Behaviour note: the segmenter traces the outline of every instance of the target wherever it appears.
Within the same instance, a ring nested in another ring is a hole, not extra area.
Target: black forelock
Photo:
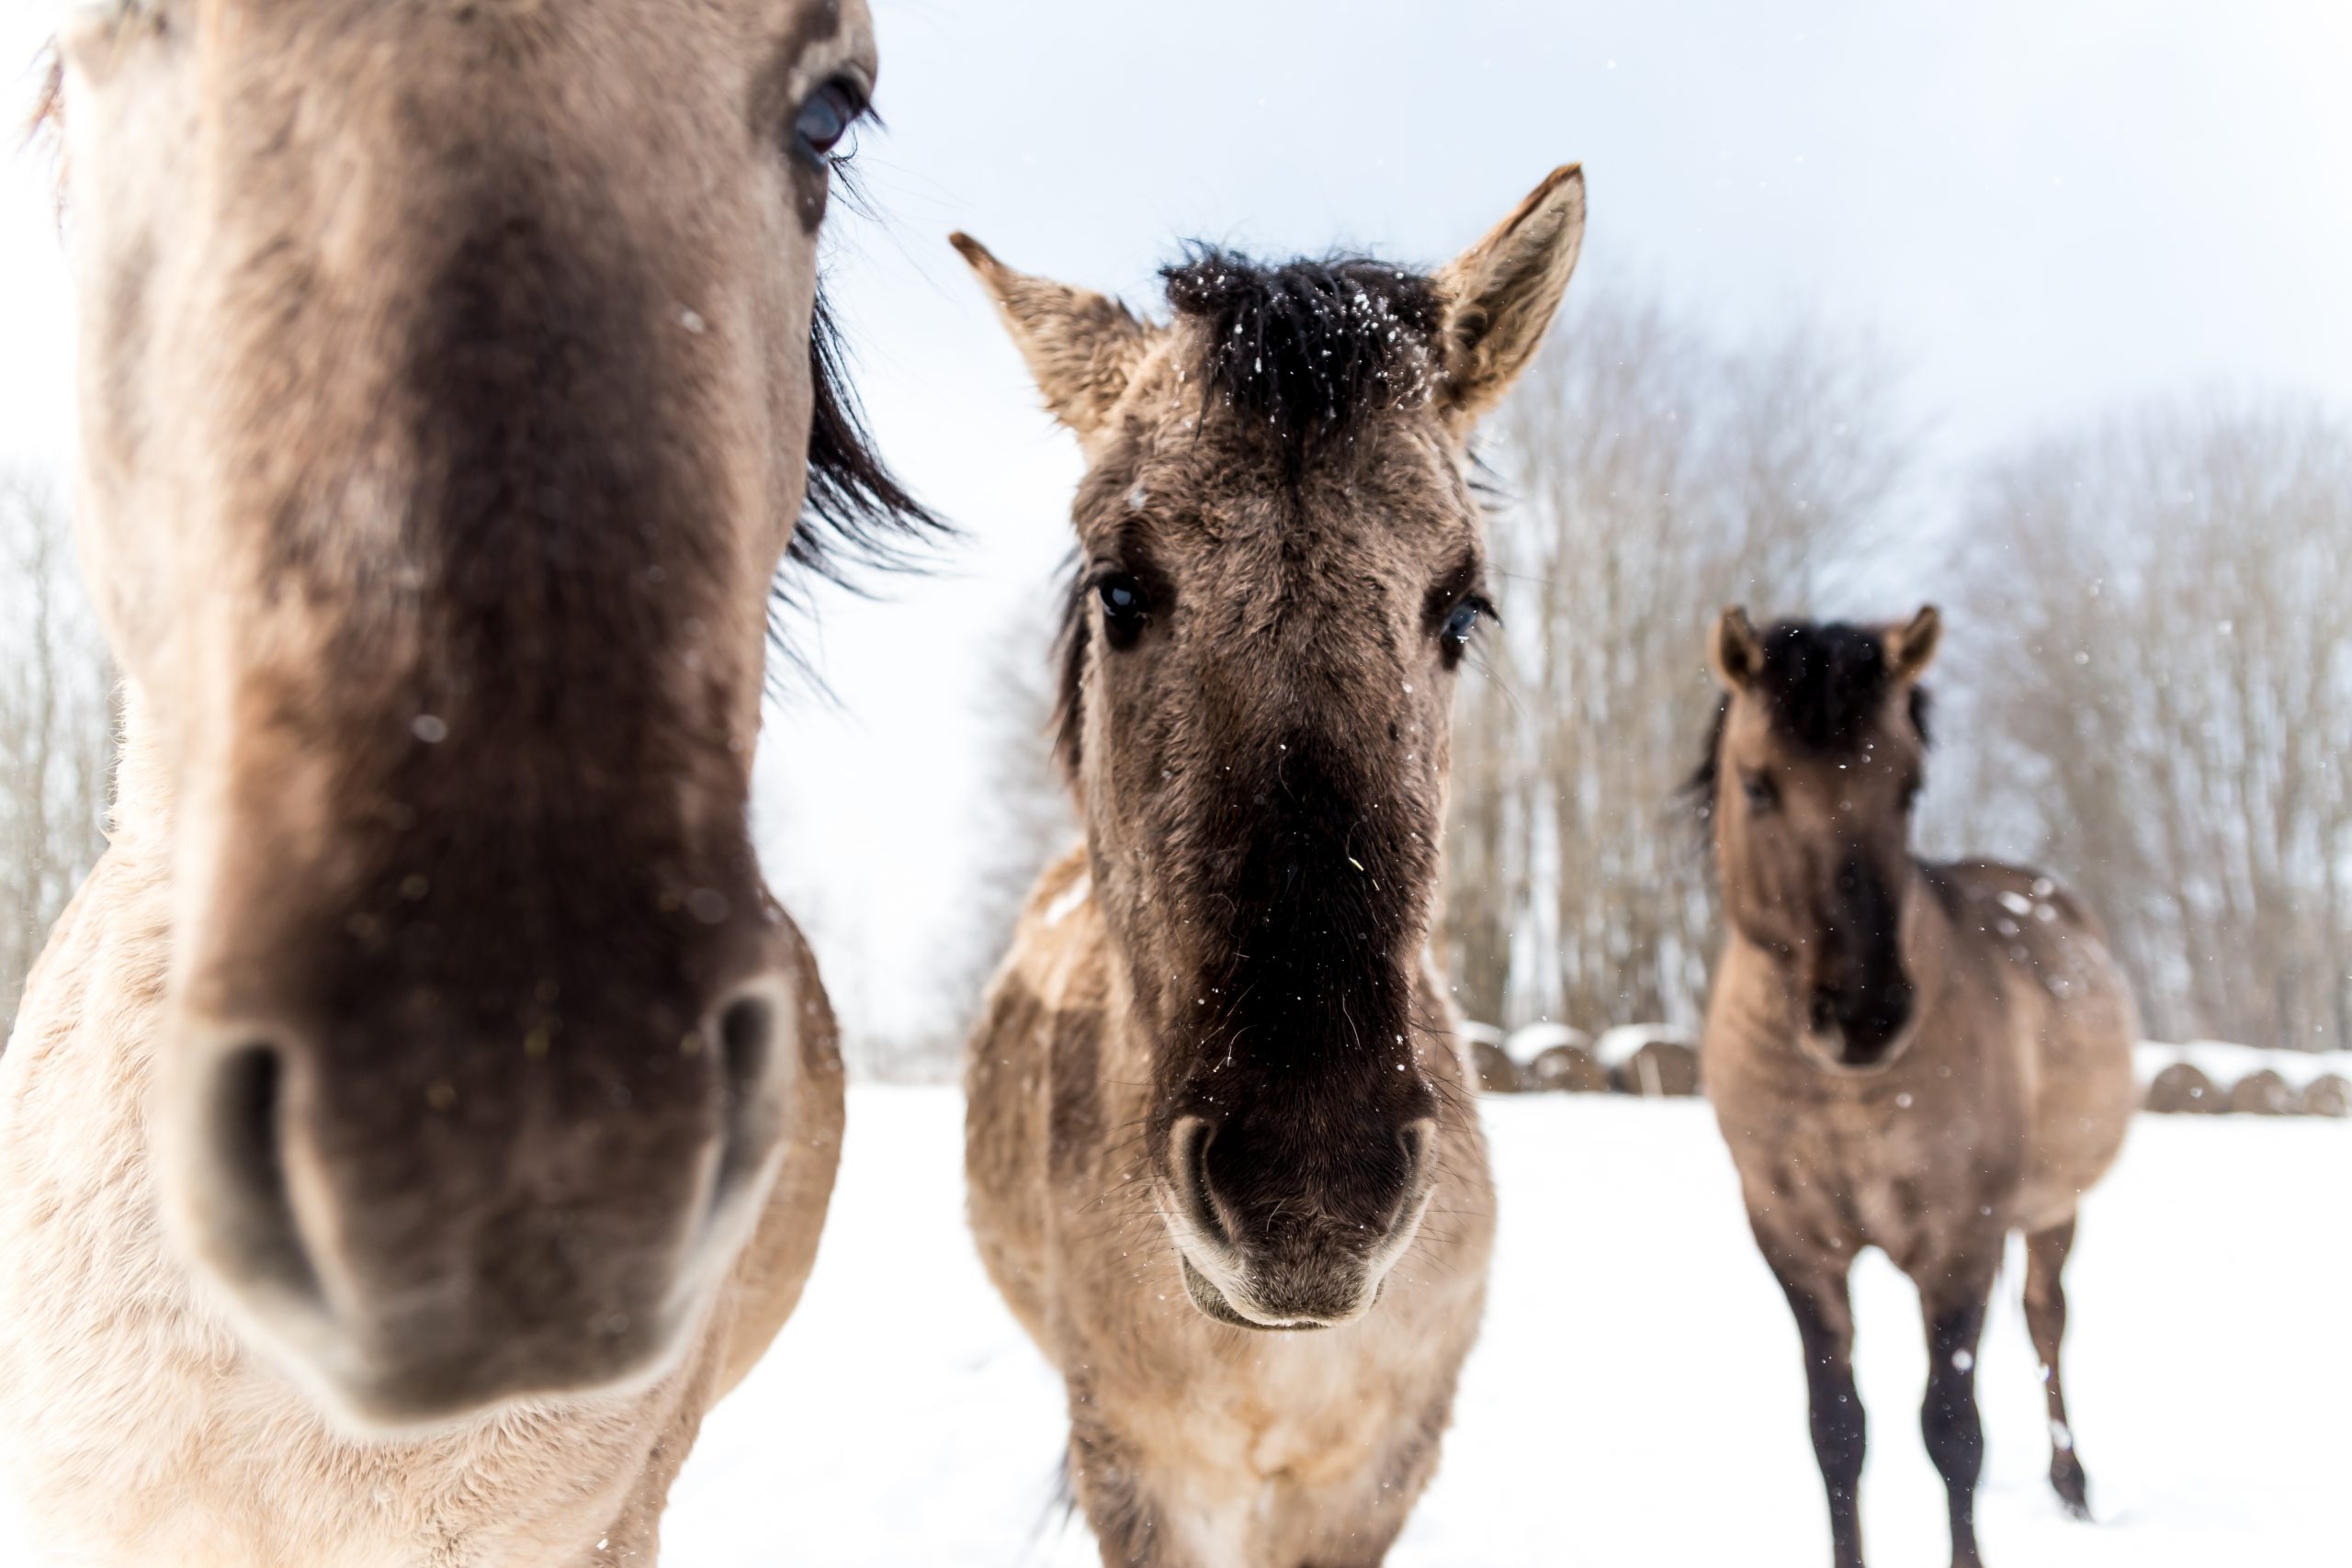
[[[1847,756],[1859,750],[1874,727],[1893,677],[1880,632],[1844,623],[1779,622],[1759,634],[1762,660],[1753,688],[1765,703],[1775,730],[1786,740],[1814,756]]]
[[[1424,353],[1442,320],[1440,299],[1430,279],[1391,265],[1360,257],[1305,258],[1269,267],[1236,253],[1195,245],[1184,263],[1163,268],[1169,302],[1179,317],[1201,321],[1205,337],[1204,396],[1222,397],[1247,419],[1266,428],[1295,460],[1317,440],[1349,431],[1371,412],[1418,403],[1427,393]]]
[[[1820,757],[1848,757],[1859,750],[1872,730],[1894,678],[1880,631],[1839,622],[1817,623],[1781,621],[1758,634],[1763,658],[1752,689],[1765,702],[1774,731],[1800,750]],[[1703,820],[1712,815],[1719,772],[1719,754],[1729,711],[1728,695],[1718,699],[1706,736],[1703,755],[1685,786]],[[1923,747],[1930,743],[1931,696],[1924,686],[1912,686],[1907,711]]]

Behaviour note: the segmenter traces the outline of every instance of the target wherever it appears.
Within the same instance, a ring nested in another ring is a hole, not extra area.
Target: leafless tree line
[[[1699,632],[1722,604],[1741,601],[1767,612],[1812,604],[1849,575],[1857,553],[1888,526],[1907,472],[1909,444],[1891,412],[1890,377],[1865,349],[1801,330],[1759,344],[1726,346],[1653,304],[1602,297],[1572,309],[1507,409],[1490,457],[1498,492],[1489,546],[1503,626],[1489,630],[1459,689],[1445,943],[1462,1004],[1473,1018],[1512,1024],[1542,1015],[1584,1023],[1693,1020],[1703,994],[1714,919],[1706,860],[1679,785],[1693,766],[1713,697]]]
[[[0,468],[0,1005],[12,1021],[25,979],[53,924],[103,847],[103,820],[112,754],[112,677],[104,645],[73,570],[69,513],[55,486],[29,471]]]
[[[1956,593],[1982,629],[1953,640],[1969,786],[1956,794],[1955,826],[2058,867],[2104,912],[2154,1033],[2170,1038],[2217,1036],[2266,1045],[2352,1046],[2352,429],[2313,404],[2219,397],[2144,410],[2032,447],[1989,469],[1968,505],[1957,554]]]

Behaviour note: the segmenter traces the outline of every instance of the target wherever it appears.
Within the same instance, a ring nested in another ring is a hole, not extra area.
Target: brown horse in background
[[[1782,623],[1758,633],[1737,608],[1724,612],[1709,642],[1724,695],[1694,787],[1713,827],[1728,932],[1711,996],[1702,1049],[1703,1077],[1740,1178],[1753,1231],[1795,1314],[1809,1382],[1813,1441],[1826,1486],[1838,1568],[1861,1564],[1857,1497],[1865,1425],[1852,1374],[1849,1269],[1862,1247],[1881,1248],[1918,1287],[1931,1353],[1922,1432],[1948,1491],[1954,1565],[1978,1563],[1973,1502],[1983,1450],[1973,1372],[1980,1333],[2008,1232],[2027,1235],[2027,1319],[2044,1375],[2052,1441],[2051,1482],[2070,1510],[2087,1517],[2086,1483],[2067,1421],[2059,1364],[2065,1308],[2061,1279],[2081,1197],[2116,1158],[2133,1104],[2134,1007],[2093,915],[2041,874],[1992,863],[1926,863],[1909,852],[1910,810],[1923,781],[1928,700],[1918,682],[1934,654],[1940,625],[1932,607],[1899,628]]]
[[[128,694],[112,840],[32,976],[0,1075],[0,1462],[51,1552],[76,1563],[280,1568],[553,1568],[651,1562],[662,1505],[707,1406],[747,1371],[792,1309],[811,1263],[837,1161],[843,1100],[832,1021],[808,950],[762,885],[747,812],[779,559],[921,516],[867,454],[841,395],[815,286],[833,146],[862,110],[876,68],[865,0],[88,0],[71,8],[50,110],[62,120],[80,306],[82,553]]]
[[[1567,283],[1583,226],[1581,177],[1559,170],[1484,241],[1432,279],[1365,260],[1264,266],[1213,253],[1167,273],[1173,323],[1148,326],[1105,298],[1013,272],[960,235],[1055,414],[1081,438],[1089,468],[1073,509],[1082,562],[1064,631],[1060,747],[1088,840],[1039,883],[968,1049],[967,1165],[972,1220],[989,1272],[1069,1387],[1070,1476],[1107,1563],[1198,1568],[1343,1568],[1381,1562],[1430,1477],[1483,1306],[1493,1203],[1471,1072],[1425,946],[1438,895],[1453,674],[1485,608],[1483,515],[1467,477],[1467,435],[1533,355]]]

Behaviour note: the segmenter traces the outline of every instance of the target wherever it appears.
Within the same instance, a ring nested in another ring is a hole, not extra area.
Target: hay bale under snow
[[[2229,1097],[2228,1109],[2231,1113],[2271,1116],[2293,1114],[2298,1107],[2296,1092],[2277,1071],[2265,1067],[2245,1077],[2233,1087]]]
[[[1607,1092],[1611,1088],[1610,1075],[1589,1051],[1577,1045],[1563,1043],[1540,1052],[1527,1066],[1521,1074],[1526,1089],[1535,1091],[1582,1093]]]
[[[1506,1093],[1519,1092],[1521,1086],[1518,1068],[1507,1053],[1498,1045],[1484,1039],[1473,1039],[1472,1053],[1481,1089],[1487,1092]]]
[[[2176,1062],[2160,1070],[2148,1089],[2143,1107],[2150,1111],[2164,1114],[2219,1114],[2227,1109],[2226,1100],[2203,1072],[2188,1062]]]
[[[1646,1042],[1609,1073],[1612,1087],[1619,1092],[1645,1096],[1668,1097],[1690,1097],[1699,1093],[1699,1065],[1697,1053],[1686,1044],[1664,1039]]]
[[[2336,1118],[2352,1117],[2352,1083],[2340,1075],[2330,1073],[2316,1077],[2304,1087],[2300,1097],[2299,1107],[2301,1114]]]

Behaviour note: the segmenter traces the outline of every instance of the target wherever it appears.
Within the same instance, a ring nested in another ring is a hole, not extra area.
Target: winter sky
[[[912,1033],[961,1012],[936,973],[968,941],[957,919],[984,807],[985,677],[995,644],[1022,637],[1044,658],[1043,589],[1064,550],[1075,448],[1043,418],[1017,360],[944,235],[967,228],[1011,263],[1154,301],[1153,270],[1182,236],[1227,241],[1266,254],[1350,245],[1434,264],[1476,237],[1555,163],[1585,163],[1591,219],[1579,285],[1656,291],[1735,334],[1805,319],[1871,336],[1897,366],[1939,474],[2034,432],[2200,385],[2308,389],[2352,410],[2351,6],[2339,0],[876,0],[888,131],[865,136],[857,160],[877,219],[836,222],[834,288],[859,351],[861,388],[889,457],[967,533],[930,581],[896,582],[872,605],[825,593],[801,637],[838,701],[795,695],[772,717],[762,758],[761,815],[772,876],[816,938],[837,1000],[853,1030]],[[68,468],[73,433],[70,297],[41,168],[17,157],[0,180],[0,457]],[[0,25],[0,77],[24,105],[49,4],[14,0]]]

